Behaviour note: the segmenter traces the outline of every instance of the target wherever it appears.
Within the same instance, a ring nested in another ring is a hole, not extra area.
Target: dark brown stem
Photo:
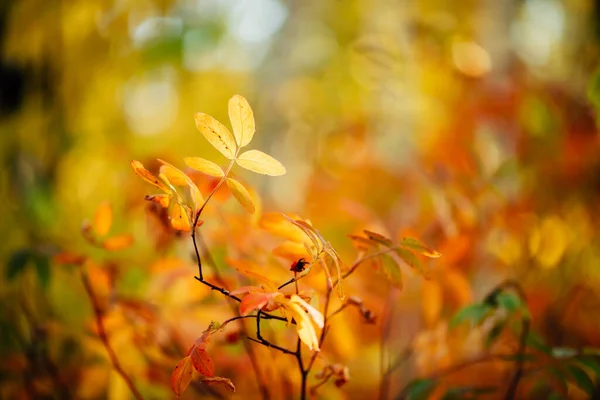
[[[91,302],[98,330],[98,334],[104,346],[115,369],[126,383],[133,395],[138,400],[144,399],[136,387],[133,381],[124,370],[121,365],[116,354],[110,344],[109,339],[104,326],[102,316],[103,313],[86,272],[83,268],[80,269],[82,281],[88,296]]]

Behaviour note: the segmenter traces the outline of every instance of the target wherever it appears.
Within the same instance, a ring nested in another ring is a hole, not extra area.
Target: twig
[[[143,398],[132,380],[122,367],[115,352],[111,346],[103,323],[102,316],[103,312],[102,311],[87,274],[85,270],[82,268],[80,269],[82,281],[88,296],[91,302],[98,330],[98,334],[104,346],[115,369],[126,383],[133,395],[138,400],[142,400]]]

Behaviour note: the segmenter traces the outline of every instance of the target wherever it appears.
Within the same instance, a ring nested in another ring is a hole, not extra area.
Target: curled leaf
[[[164,161],[159,159],[162,164],[160,171],[162,176],[166,177],[165,180],[171,184],[176,185],[184,186],[188,186],[190,193],[194,206],[194,210],[198,211],[204,201],[203,197],[200,191],[197,186],[187,174],[168,163]]]
[[[285,167],[278,161],[272,157],[258,150],[248,150],[237,157],[236,163],[240,166],[248,170],[261,174],[275,176],[284,175],[286,171]]]
[[[168,208],[170,201],[170,196],[165,194],[158,194],[156,195],[147,195],[145,196],[145,200],[150,201],[159,205],[164,208]]]
[[[223,177],[224,173],[221,167],[214,163],[208,160],[198,157],[184,157],[184,163],[195,170],[199,171],[211,176],[218,177]]]
[[[233,195],[243,207],[247,211],[251,214],[255,212],[255,207],[251,196],[244,186],[233,178],[227,178],[226,182],[231,191]]]
[[[171,190],[162,182],[145,168],[141,162],[134,160],[132,160],[130,164],[135,173],[143,179],[167,193],[171,195]]]
[[[231,392],[235,392],[236,390],[235,386],[231,380],[227,378],[221,377],[206,377],[201,379],[201,382],[205,384],[212,385],[216,385],[223,386],[228,390]]]
[[[96,211],[93,219],[92,224],[93,229],[97,235],[101,237],[107,235],[112,225],[113,219],[113,213],[111,205],[109,202],[104,202],[99,205]]]
[[[174,370],[171,377],[171,386],[173,391],[175,395],[180,396],[185,390],[189,385],[191,381],[193,373],[193,367],[190,355],[186,357],[179,361]]]
[[[366,230],[364,230],[364,232],[367,236],[370,239],[381,244],[382,244],[387,247],[391,247],[394,245],[393,244],[392,240],[378,233],[373,232]]]
[[[240,95],[234,95],[229,101],[228,106],[229,116],[233,131],[236,141],[240,147],[243,147],[250,143],[255,132],[255,123],[252,110],[246,99]]]
[[[236,151],[236,144],[233,136],[225,126],[209,115],[202,113],[196,113],[194,116],[196,125],[198,129],[209,142],[214,147],[226,157],[229,159],[233,159]]]

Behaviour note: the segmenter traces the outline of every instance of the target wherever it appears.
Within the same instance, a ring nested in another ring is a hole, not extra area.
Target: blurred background
[[[59,397],[54,387],[65,381],[76,398],[127,398],[127,390],[113,372],[93,329],[93,313],[76,271],[53,261],[58,252],[85,254],[94,260],[92,279],[114,320],[115,346],[149,398],[171,397],[168,381],[176,354],[167,352],[162,369],[155,370],[139,344],[179,340],[184,351],[212,319],[225,319],[230,311],[194,282],[189,242],[173,236],[159,238],[142,197],[154,190],[133,175],[128,162],[136,158],[155,170],[157,157],[183,168],[182,157],[199,156],[227,164],[194,127],[193,113],[207,112],[228,126],[227,101],[236,92],[247,98],[255,113],[257,132],[251,147],[270,153],[288,168],[285,177],[272,178],[236,171],[261,199],[258,213],[250,218],[224,193],[207,212],[206,238],[219,264],[227,257],[254,259],[284,269],[289,263],[269,254],[276,241],[259,232],[262,212],[293,212],[309,220],[334,244],[348,265],[357,254],[346,235],[370,228],[395,240],[407,235],[419,237],[444,255],[428,264],[434,279],[424,282],[405,268],[404,289],[393,288],[371,268],[360,269],[348,284],[347,293],[360,295],[384,323],[365,329],[358,315],[339,320],[328,350],[331,361],[349,365],[352,378],[345,388],[322,388],[324,399],[378,395],[383,359],[400,353],[417,338],[414,356],[397,371],[386,389],[393,398],[410,379],[454,363],[478,349],[472,331],[462,346],[449,345],[447,321],[457,310],[481,298],[504,278],[517,278],[526,291],[535,330],[554,346],[600,346],[600,236],[599,232],[600,154],[597,118],[600,112],[600,3],[592,0],[419,1],[383,0],[197,0],[3,1],[0,6],[0,257],[2,268],[0,328],[0,398]],[[115,222],[111,232],[132,232],[136,242],[131,249],[108,255],[87,245],[80,235],[81,224],[107,199],[114,206]],[[233,380],[241,394],[256,393],[255,379],[244,376],[243,348],[222,346],[214,354],[216,368]],[[159,323],[143,335],[115,298],[151,305]],[[297,384],[292,371],[277,374],[269,369],[278,394]],[[177,271],[175,283],[163,283],[167,271]],[[201,190],[206,194],[214,182],[205,180]]]

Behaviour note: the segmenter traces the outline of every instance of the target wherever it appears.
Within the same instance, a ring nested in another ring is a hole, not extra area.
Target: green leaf
[[[600,380],[600,357],[594,356],[580,356],[576,358],[578,362],[594,372],[597,380]]]
[[[543,341],[537,334],[530,332],[526,340],[526,345],[536,349],[537,350],[549,355],[552,355],[552,347],[545,344]]]
[[[504,320],[500,322],[496,323],[492,328],[486,338],[486,348],[489,348],[499,336],[501,334],[505,327],[505,325]]]
[[[32,255],[31,250],[27,249],[22,249],[13,253],[10,258],[7,264],[7,268],[5,273],[8,280],[12,280],[13,279],[23,272],[26,266]]]
[[[47,257],[37,254],[39,255],[34,255],[33,259],[37,276],[43,288],[47,288],[50,281],[51,275],[50,265],[49,260]]]
[[[426,400],[436,386],[437,381],[430,379],[417,379],[410,382],[403,391],[405,394],[407,400]]]
[[[384,273],[386,277],[393,285],[399,289],[403,289],[403,280],[402,271],[399,266],[396,259],[388,255],[384,255],[382,258],[382,268]]]
[[[520,298],[516,294],[509,292],[502,292],[496,296],[496,300],[499,306],[505,309],[511,313],[515,312],[522,306]]]
[[[595,388],[594,383],[584,370],[579,367],[575,365],[569,365],[567,368],[575,384],[590,396],[592,396],[594,392]]]
[[[481,395],[489,394],[497,392],[498,388],[489,386],[481,387],[470,386],[472,387],[461,387],[448,389],[442,398],[442,400],[457,400],[474,399]]]
[[[401,248],[397,248],[399,249],[395,249],[396,254],[407,264],[412,268],[416,270],[424,276],[424,270],[421,262],[411,251]]]
[[[454,328],[462,323],[467,321],[471,321],[471,323],[478,324],[481,322],[492,309],[488,304],[482,303],[477,303],[468,306],[462,309],[454,316],[450,322],[450,328]]]
[[[400,245],[414,251],[427,257],[434,258],[438,258],[442,255],[440,253],[430,248],[420,241],[414,238],[406,237],[401,240]]]

